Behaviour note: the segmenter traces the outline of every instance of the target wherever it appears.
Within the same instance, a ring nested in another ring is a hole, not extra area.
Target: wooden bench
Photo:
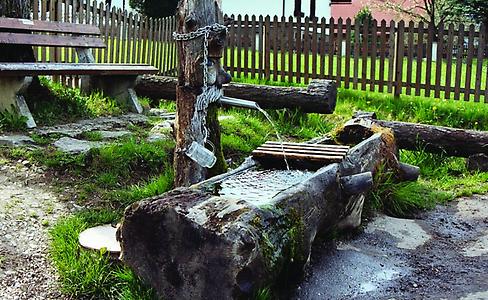
[[[100,90],[107,96],[115,98],[120,104],[127,105],[133,112],[142,113],[142,108],[138,101],[134,88],[139,75],[146,74],[158,74],[158,69],[149,65],[135,64],[102,64],[96,63],[91,48],[105,49],[107,44],[102,40],[100,29],[92,25],[7,18],[0,18],[0,44],[11,45],[20,45],[44,47],[54,47],[75,48],[79,63],[0,62],[0,111],[14,109],[18,113],[28,118],[27,125],[30,128],[37,126],[24,99],[23,94],[32,81],[32,76],[47,75],[81,75],[81,89],[85,94],[95,90]]]

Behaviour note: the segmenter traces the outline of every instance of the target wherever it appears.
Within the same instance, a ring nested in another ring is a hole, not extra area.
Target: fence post
[[[396,35],[395,55],[394,61],[395,63],[395,77],[394,94],[395,98],[399,98],[402,92],[403,72],[403,68],[404,46],[404,31],[405,23],[403,20],[398,23],[398,27]]]

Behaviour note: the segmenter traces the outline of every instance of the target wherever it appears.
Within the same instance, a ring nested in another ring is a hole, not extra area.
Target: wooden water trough
[[[249,158],[237,169],[187,188],[180,188],[159,196],[136,203],[127,209],[118,236],[122,249],[121,259],[127,264],[165,299],[248,299],[260,288],[286,282],[289,276],[302,274],[309,261],[313,242],[316,238],[336,229],[352,228],[360,225],[362,208],[368,192],[372,186],[374,175],[380,167],[395,172],[400,170],[394,138],[390,131],[386,130],[375,134],[351,148],[330,145],[284,144],[285,151],[298,168],[305,155],[318,158],[314,162],[322,167],[315,171],[271,169],[263,164],[270,156],[280,160],[281,146],[268,142],[254,152],[255,159]]]

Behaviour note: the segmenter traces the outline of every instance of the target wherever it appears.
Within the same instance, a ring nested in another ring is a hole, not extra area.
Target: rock
[[[110,131],[100,130],[102,131],[98,131],[101,135],[102,139],[105,140],[117,139],[131,136],[132,134],[131,132],[127,131]]]
[[[85,132],[100,131],[109,131],[118,128],[125,128],[131,125],[143,125],[147,124],[149,120],[146,116],[138,114],[129,114],[113,117],[102,117],[94,119],[83,120],[73,123],[49,127],[40,128],[35,130],[36,133],[42,136],[59,135],[75,138]]]
[[[0,137],[0,146],[13,147],[17,147],[30,145],[34,145],[35,143],[33,139],[27,136],[23,135],[3,135],[1,136]]]
[[[481,154],[476,154],[471,156],[466,159],[467,168],[471,171],[475,171],[488,172],[488,155],[483,153],[479,153]]]
[[[168,112],[167,110],[155,108],[151,108],[153,109],[150,109],[149,114],[151,116],[156,116],[166,120],[170,120],[175,119],[176,116],[174,112]]]
[[[99,148],[106,144],[102,142],[96,142],[80,140],[72,138],[67,137],[63,137],[55,142],[53,145],[59,150],[66,153],[71,154],[78,154],[85,153],[94,148]]]
[[[174,123],[170,121],[162,121],[154,126],[150,131],[150,133],[147,139],[148,142],[153,142],[165,140],[169,140],[173,139],[173,129]]]

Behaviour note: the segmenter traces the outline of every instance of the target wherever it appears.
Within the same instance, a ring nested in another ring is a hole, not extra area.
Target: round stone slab
[[[113,227],[113,226],[109,224],[90,228],[80,233],[79,238],[79,242],[82,247],[89,249],[96,250],[100,250],[104,248],[111,253],[121,253],[121,248],[119,243],[116,239],[116,234],[117,228]]]

